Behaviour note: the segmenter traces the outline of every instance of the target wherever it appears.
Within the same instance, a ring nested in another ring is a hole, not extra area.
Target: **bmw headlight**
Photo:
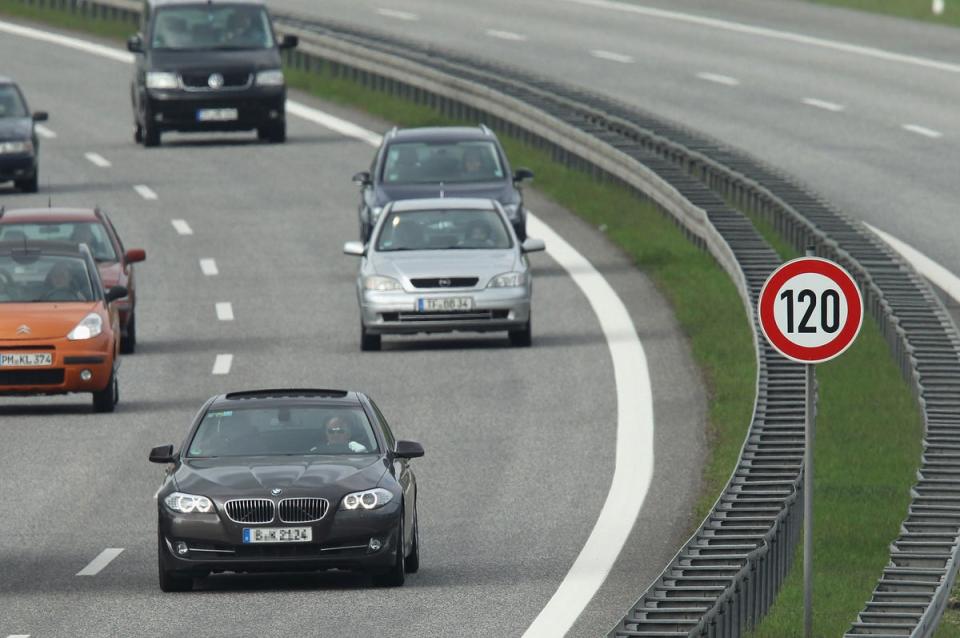
[[[509,219],[514,220],[519,217],[519,212],[520,204],[508,204],[502,206]]]
[[[209,513],[213,511],[214,507],[210,499],[204,496],[195,495],[177,492],[173,492],[163,500],[167,507],[176,512],[188,514],[191,513]]]
[[[257,86],[283,86],[285,82],[283,71],[279,69],[272,69],[257,72],[255,82]]]
[[[356,509],[371,510],[384,506],[390,502],[393,498],[393,494],[388,490],[381,488],[374,488],[374,489],[347,494],[343,499],[341,503],[341,509],[346,510],[358,510]]]
[[[527,282],[527,276],[526,272],[514,271],[498,275],[492,278],[488,284],[487,288],[500,288],[519,287],[524,286]]]
[[[68,340],[74,341],[91,339],[101,334],[103,329],[103,321],[100,315],[96,313],[90,313],[73,328],[67,336]]]
[[[379,275],[371,275],[364,278],[363,283],[364,289],[378,292],[393,291],[398,291],[403,289],[399,281],[391,277]]]
[[[169,72],[151,71],[146,73],[146,87],[149,89],[177,89],[179,86],[178,76],[174,73]]]
[[[10,141],[0,142],[0,154],[33,154],[34,150],[32,141],[28,140],[21,140],[17,141]]]

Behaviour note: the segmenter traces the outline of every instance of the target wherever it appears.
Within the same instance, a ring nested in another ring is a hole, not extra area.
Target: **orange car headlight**
[[[91,339],[101,334],[103,330],[103,321],[99,314],[95,313],[90,313],[73,328],[67,336],[68,340],[74,341]]]

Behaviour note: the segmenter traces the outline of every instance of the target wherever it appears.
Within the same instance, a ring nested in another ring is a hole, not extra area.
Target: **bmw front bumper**
[[[369,334],[399,334],[432,333],[460,331],[465,332],[484,332],[518,330],[524,328],[530,320],[531,287],[519,287],[437,292],[434,288],[415,292],[401,291],[382,292],[362,290],[360,294],[360,306],[363,325]],[[470,297],[473,301],[473,307],[470,311],[425,312],[418,311],[420,299],[436,299],[445,297]]]

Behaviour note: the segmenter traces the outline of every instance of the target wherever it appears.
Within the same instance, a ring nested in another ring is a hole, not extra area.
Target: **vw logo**
[[[209,76],[208,81],[208,86],[212,89],[219,89],[223,87],[224,83],[224,77],[219,73],[214,73]]]
[[[16,329],[16,334],[31,334],[31,330],[29,326],[25,324],[20,326]]]
[[[452,283],[450,279],[439,279],[438,284],[442,287],[449,287]]]
[[[275,488],[271,490],[271,495],[275,496],[279,496],[282,492],[282,490],[278,488]]]

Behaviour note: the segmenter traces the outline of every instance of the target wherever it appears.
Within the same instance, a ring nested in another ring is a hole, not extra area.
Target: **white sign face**
[[[790,341],[799,346],[807,348],[816,348],[827,344],[835,338],[841,326],[845,325],[849,311],[848,304],[839,285],[828,277],[817,273],[801,273],[790,278],[782,286],[774,301],[774,317],[778,328]]]

